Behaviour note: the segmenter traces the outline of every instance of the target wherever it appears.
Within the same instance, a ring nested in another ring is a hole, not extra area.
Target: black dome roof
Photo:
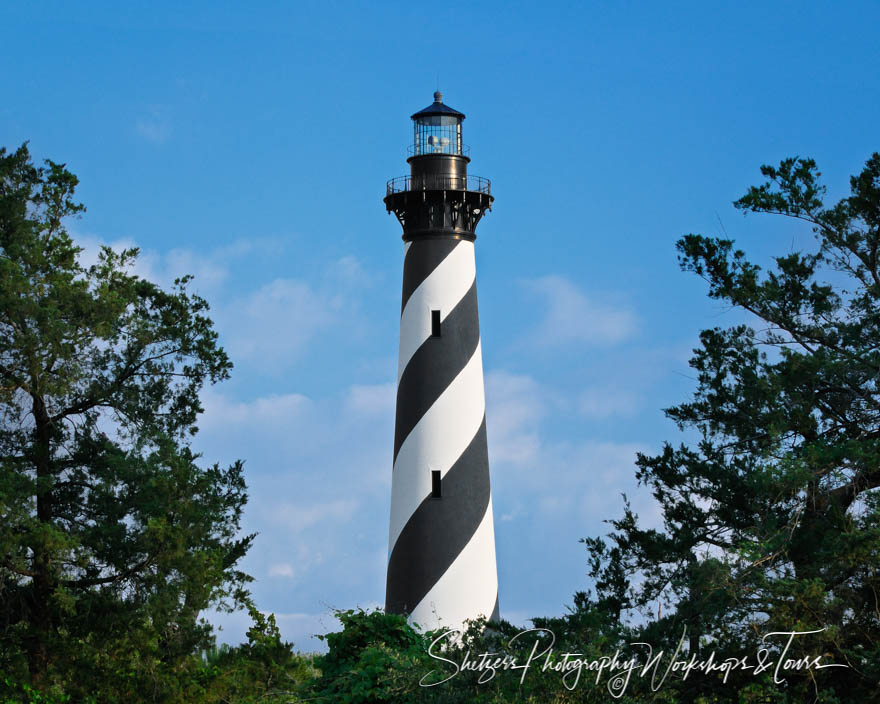
[[[425,108],[413,114],[411,118],[415,120],[420,117],[440,115],[441,116],[451,116],[460,118],[462,120],[466,118],[464,114],[446,105],[442,101],[443,96],[440,91],[434,92],[434,102]]]

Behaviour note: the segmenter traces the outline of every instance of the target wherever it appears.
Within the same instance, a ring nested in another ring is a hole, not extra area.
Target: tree
[[[225,644],[205,654],[200,680],[204,681],[201,691],[188,692],[187,701],[198,701],[207,704],[221,704],[233,701],[239,704],[281,702],[288,704],[299,701],[297,690],[302,689],[314,679],[316,672],[310,656],[304,656],[293,651],[291,643],[283,642],[273,614],[265,616],[252,605],[249,609],[253,624],[247,632],[247,642],[235,647],[230,647]]]
[[[539,632],[528,632],[503,620],[489,623],[484,618],[468,621],[456,639],[444,636],[446,629],[423,632],[414,629],[402,615],[348,610],[335,612],[343,630],[323,636],[329,651],[315,660],[320,674],[301,689],[305,701],[328,701],[350,704],[383,702],[457,704],[522,704],[605,703],[610,700],[607,676],[595,683],[596,669],[581,672],[548,668],[540,653],[552,648],[548,656],[558,666],[565,653],[579,653],[578,659],[594,662],[613,653],[630,634],[610,619],[608,613],[590,604],[583,593],[577,593],[567,615],[560,617],[531,619]],[[647,700],[660,704],[674,700],[648,692],[640,682],[634,681],[613,700],[625,704]],[[499,663],[507,655],[518,667],[505,667]]]
[[[328,644],[328,652],[316,660],[321,676],[310,683],[308,695],[322,701],[331,701],[343,704],[365,704],[383,702],[417,702],[422,696],[426,700],[434,692],[418,687],[418,680],[429,671],[427,649],[429,640],[410,626],[404,616],[377,611],[367,612],[360,609],[334,612],[342,627],[342,631],[319,637]]]
[[[768,182],[751,189],[734,205],[743,211],[781,215],[804,222],[815,234],[816,248],[780,256],[766,273],[728,240],[691,234],[678,241],[681,267],[706,279],[710,296],[747,312],[758,324],[703,331],[691,365],[698,375],[693,399],[665,411],[682,429],[694,431],[698,441],[676,447],[666,443],[659,455],[637,457],[637,476],[662,506],[663,530],[643,529],[627,504],[622,518],[612,521],[611,547],[602,538],[587,539],[600,598],[619,607],[656,610],[659,601],[675,608],[671,614],[644,629],[651,637],[677,641],[686,625],[692,653],[712,650],[743,654],[759,645],[759,636],[771,631],[826,629],[793,645],[791,654],[825,655],[825,659],[848,667],[787,674],[785,685],[768,687],[792,701],[867,701],[876,695],[880,672],[880,316],[880,154],[873,154],[860,174],[851,178],[851,195],[828,207],[824,203],[825,192],[812,159],[790,159],[761,169]],[[737,687],[718,685],[717,701],[734,700],[755,683],[748,677]],[[706,686],[704,681],[680,685],[683,698]]]
[[[188,276],[178,280],[169,292],[129,272],[138,252],[102,249],[98,263],[84,267],[63,223],[85,209],[72,198],[78,179],[61,164],[33,165],[26,144],[11,154],[0,148],[0,671],[30,678],[32,686],[44,688],[66,676],[68,687],[87,689],[98,677],[125,679],[136,698],[151,698],[183,657],[211,643],[210,627],[198,617],[210,604],[229,609],[246,603],[249,577],[236,568],[254,536],[238,537],[240,517],[247,497],[241,461],[230,466],[201,468],[189,445],[200,410],[199,392],[204,384],[227,379],[231,365],[206,314],[208,303],[187,291]]]

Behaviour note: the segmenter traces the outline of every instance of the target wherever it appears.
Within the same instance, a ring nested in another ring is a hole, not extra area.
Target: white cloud
[[[268,575],[271,577],[279,577],[294,578],[294,569],[292,565],[288,563],[278,563],[270,566]]]
[[[227,462],[244,455],[250,473],[283,478],[290,482],[297,478],[301,485],[291,487],[284,495],[294,495],[306,485],[318,491],[328,489],[327,476],[353,483],[348,490],[358,487],[375,491],[390,481],[393,428],[393,401],[387,398],[389,388],[377,387],[351,387],[340,397],[313,399],[299,393],[273,394],[246,401],[238,401],[213,388],[203,390],[200,398],[205,411],[199,419],[198,446],[210,451],[209,460]],[[389,410],[385,413],[379,411],[383,405]]]
[[[294,279],[278,278],[252,293],[220,309],[217,314],[218,327],[221,331],[225,345],[234,359],[260,360],[261,364],[276,367],[298,357],[307,344],[321,331],[338,322],[343,303],[342,296],[320,293],[308,282]]]
[[[619,387],[602,387],[588,389],[581,394],[578,400],[578,408],[583,415],[592,418],[604,418],[616,416],[625,417],[631,417],[639,410],[640,404],[639,398],[635,393]]]
[[[563,276],[550,275],[544,277],[523,281],[522,285],[528,290],[542,298],[546,305],[546,314],[531,338],[532,343],[541,346],[552,346],[577,343],[593,346],[613,345],[633,336],[636,330],[636,318],[632,311],[625,308],[617,308],[593,301],[573,283]]]
[[[260,288],[217,308],[214,316],[224,344],[233,359],[259,363],[259,371],[277,373],[298,360],[306,348],[324,333],[345,327],[350,337],[357,338],[370,328],[358,313],[363,289],[370,285],[370,277],[354,257],[343,257],[309,280],[292,278],[276,278]]]
[[[501,371],[492,371],[486,375],[488,440],[498,522],[514,532],[521,530],[517,525],[540,518],[542,525],[586,525],[615,515],[622,505],[620,494],[624,492],[639,499],[633,504],[646,511],[649,524],[655,519],[651,496],[636,486],[634,461],[637,452],[646,449],[634,442],[615,442],[601,438],[561,439],[552,432],[554,420],[573,407],[585,414],[594,416],[631,413],[635,403],[634,396],[625,394],[615,397],[605,390],[587,391],[579,397],[576,393],[567,395],[548,388],[529,376]],[[529,532],[543,529],[533,525]]]
[[[194,443],[207,462],[227,463],[237,457],[244,457],[249,499],[243,518],[243,532],[259,534],[241,568],[260,578],[252,587],[261,609],[278,611],[313,610],[329,603],[349,608],[358,594],[371,600],[383,597],[393,428],[393,414],[377,414],[375,406],[388,402],[381,399],[392,387],[355,387],[326,398],[311,398],[298,393],[268,395],[250,400],[236,400],[212,388],[202,393],[205,415]]]
[[[546,413],[546,393],[532,377],[494,370],[486,375],[487,415],[487,433],[491,464],[498,462],[525,465],[535,461],[539,448],[538,422]]]
[[[168,289],[179,276],[193,275],[189,290],[207,299],[211,305],[211,317],[221,337],[221,343],[235,362],[251,362],[258,373],[279,373],[297,361],[305,350],[321,334],[344,325],[349,335],[356,338],[370,329],[369,323],[357,314],[363,289],[372,285],[373,278],[354,257],[346,256],[331,263],[308,279],[283,277],[275,278],[257,289],[230,295],[231,290],[241,290],[231,280],[243,257],[254,253],[277,256],[279,245],[277,241],[263,237],[237,240],[209,251],[177,248],[161,253],[142,248],[132,267],[131,272]],[[110,242],[71,231],[75,241],[84,248],[79,261],[86,267],[97,262],[102,244],[117,250],[136,247],[137,243],[128,238],[119,238]]]
[[[360,262],[354,256],[344,256],[331,264],[328,268],[327,277],[332,283],[347,287],[361,287],[370,285],[374,282],[375,277],[366,271]]]
[[[354,513],[358,507],[358,501],[351,499],[339,499],[321,503],[300,504],[288,501],[280,501],[265,508],[266,514],[269,521],[295,533],[299,533],[314,526],[321,526],[327,523],[332,523],[335,528],[352,519]]]
[[[138,135],[155,144],[163,144],[167,142],[172,132],[171,123],[167,108],[160,106],[151,106],[148,110],[146,114],[137,119],[135,123],[135,129]]]
[[[570,481],[584,486],[596,494],[609,490],[614,494],[619,494],[619,487],[632,482],[635,472],[634,462],[638,452],[645,449],[636,443],[624,443],[590,439],[571,446],[561,444],[558,454],[557,460],[564,474]]]
[[[234,433],[243,429],[247,435],[256,430],[262,431],[263,435],[290,431],[300,420],[309,418],[315,405],[308,397],[301,394],[294,393],[262,397],[246,402],[235,401],[211,388],[203,391],[200,398],[205,411],[199,421],[199,427],[204,432]]]
[[[228,280],[230,273],[228,257],[222,250],[208,254],[196,252],[189,249],[173,249],[166,254],[163,262],[166,272],[163,278],[170,280],[189,274],[193,276],[192,287],[196,290],[203,291],[207,290],[216,291]]]
[[[224,292],[224,285],[229,281],[232,271],[232,265],[250,253],[259,252],[267,254],[278,251],[275,241],[264,239],[242,239],[209,251],[198,251],[187,248],[175,248],[161,254],[153,250],[143,248],[130,238],[122,237],[108,241],[70,229],[70,233],[76,244],[83,248],[78,258],[84,268],[97,263],[102,245],[110,246],[114,251],[119,252],[124,249],[139,248],[139,254],[130,271],[134,274],[166,288],[170,287],[175,279],[188,275],[193,276],[189,289],[209,298],[211,303]]]
[[[354,385],[350,387],[346,400],[347,409],[357,414],[368,416],[374,416],[386,414],[393,417],[396,401],[396,385],[392,382],[384,384],[372,385]]]
[[[550,427],[542,426],[581,401],[579,409],[585,413],[629,412],[631,399],[607,401],[602,408],[592,408],[588,405],[602,400],[601,392],[587,392],[579,399],[571,399],[542,385],[529,376],[494,370],[486,375],[488,437],[493,483],[498,492],[497,506],[499,521],[506,524],[532,520],[537,515],[556,521],[582,521],[582,515],[607,517],[609,507],[619,506],[621,491],[635,492],[634,463],[636,453],[643,448],[636,443],[611,441],[588,437],[578,440],[555,438]]]

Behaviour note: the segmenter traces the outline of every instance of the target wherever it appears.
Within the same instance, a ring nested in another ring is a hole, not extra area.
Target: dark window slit
[[[431,494],[432,498],[442,498],[441,489],[441,472],[438,470],[434,470],[431,472],[432,478],[432,492]]]

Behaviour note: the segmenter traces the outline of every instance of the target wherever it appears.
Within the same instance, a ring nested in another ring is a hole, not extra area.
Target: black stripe
[[[460,242],[460,240],[448,239],[435,239],[413,241],[407,250],[404,263],[401,314],[412,294],[425,279],[429,276]]]
[[[423,416],[466,365],[473,355],[479,342],[479,328],[476,286],[475,280],[469,290],[442,322],[442,336],[427,338],[410,359],[400,379],[397,394],[394,455],[394,462],[405,439]]]
[[[395,542],[389,561],[386,588],[386,612],[407,614],[412,611],[449,568],[473,536],[484,517],[490,501],[490,491],[485,414],[480,428],[466,449],[442,479],[442,499],[426,497],[409,519]]]

